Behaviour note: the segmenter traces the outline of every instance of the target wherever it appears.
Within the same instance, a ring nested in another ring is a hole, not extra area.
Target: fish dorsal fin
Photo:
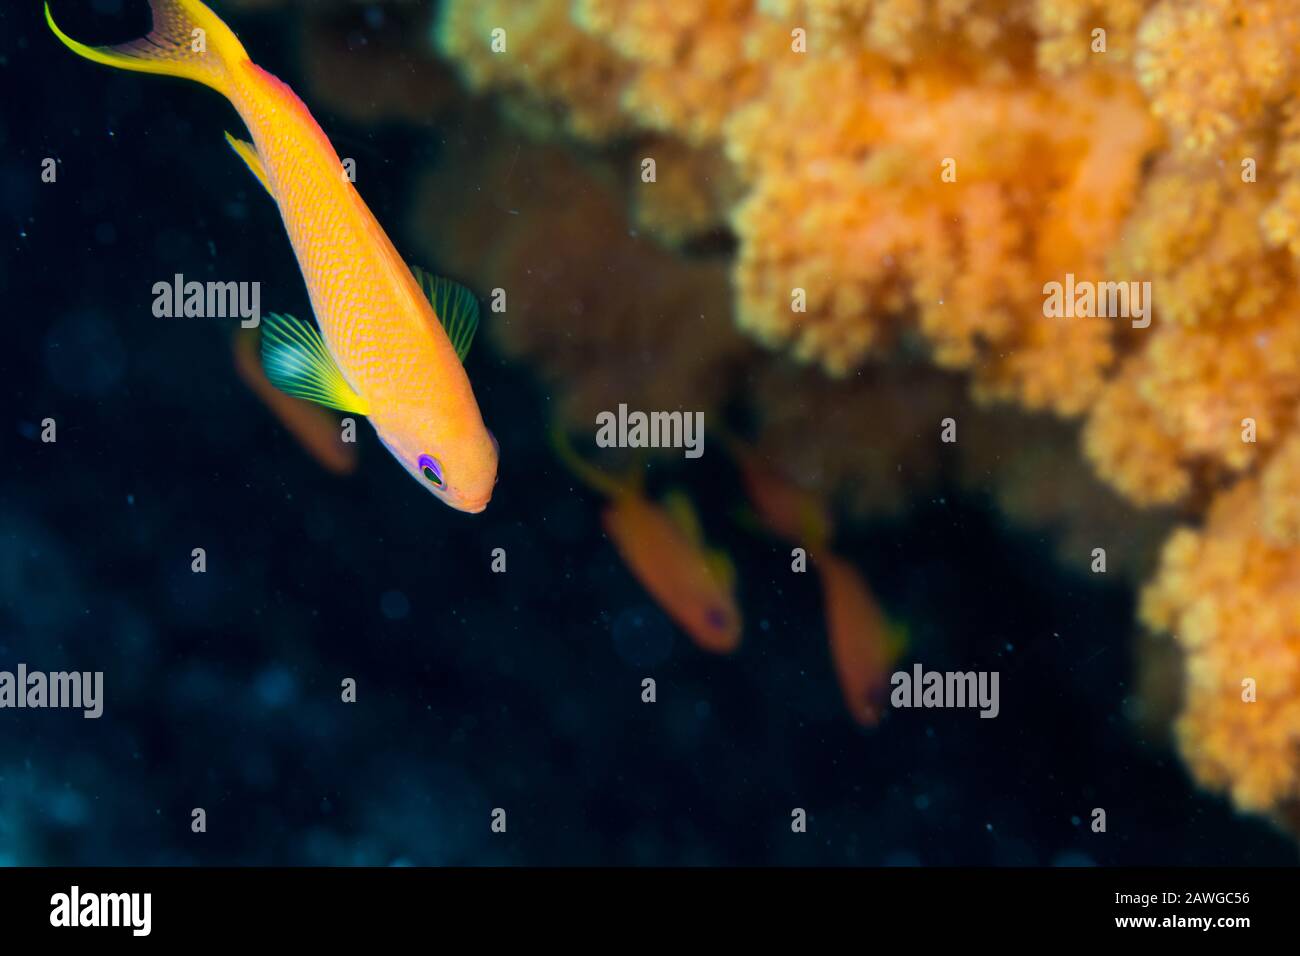
[[[887,620],[885,638],[885,648],[890,664],[894,663],[906,655],[911,646],[910,630],[905,622],[891,620]]]
[[[799,509],[800,515],[800,527],[804,538],[814,549],[821,549],[827,545],[831,537],[832,527],[829,516],[821,505],[810,498],[802,502]]]
[[[411,270],[426,297],[427,297],[462,363],[469,351],[479,323],[480,310],[477,298],[465,287],[451,280],[433,275],[417,266],[412,266]]]
[[[226,140],[233,150],[238,154],[268,193],[274,198],[261,158],[253,144],[239,139],[226,131],[225,136]]]
[[[699,546],[703,544],[703,534],[698,516],[688,496],[680,490],[668,491],[663,500],[663,506],[673,523],[692,544]]]
[[[348,384],[315,326],[286,315],[269,313],[263,323],[262,354],[263,367],[270,381],[281,391],[289,395],[342,411],[368,416],[368,405]]]
[[[728,591],[734,590],[736,578],[735,566],[728,554],[720,549],[708,549],[705,554],[705,559],[708,567],[715,580]]]

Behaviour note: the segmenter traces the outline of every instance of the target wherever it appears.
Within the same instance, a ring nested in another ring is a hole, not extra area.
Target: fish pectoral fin
[[[269,313],[263,321],[262,362],[267,376],[274,386],[286,394],[345,412],[368,415],[368,405],[347,382],[315,326],[287,315]]]
[[[226,131],[225,136],[227,142],[246,164],[250,170],[270,195],[274,196],[260,156],[252,143],[238,139]]]
[[[479,302],[469,289],[449,279],[433,275],[417,266],[412,266],[411,270],[426,297],[427,297],[462,363],[469,351],[479,324],[480,313]]]

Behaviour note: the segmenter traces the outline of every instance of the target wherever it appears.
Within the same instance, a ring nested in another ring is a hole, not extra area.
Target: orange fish
[[[852,564],[827,551],[817,551],[813,556],[814,563],[820,572],[831,655],[845,704],[854,720],[863,725],[873,726],[880,720],[891,668],[900,655],[902,642],[901,632],[889,624],[863,579]]]
[[[280,422],[318,463],[334,474],[347,475],[355,470],[357,462],[356,444],[342,441],[339,423],[331,413],[316,405],[288,395],[275,388],[265,374],[258,357],[258,335],[250,331],[236,331],[233,345],[236,370],[249,389],[262,400]]]
[[[705,651],[724,654],[735,650],[741,639],[742,621],[735,595],[734,572],[724,553],[706,548],[697,516],[684,494],[669,495],[661,507],[646,498],[638,480],[617,481],[579,458],[568,444],[567,437],[557,430],[554,435],[557,452],[566,465],[586,484],[606,495],[609,501],[602,514],[603,525],[624,563],[665,612]]]
[[[747,496],[764,524],[779,537],[812,545],[829,539],[831,525],[830,518],[820,497],[812,492],[798,487],[778,474],[753,451],[735,438],[723,436],[729,451],[739,468]]]
[[[338,155],[301,100],[285,84],[252,62],[235,34],[200,0],[150,0],[154,26],[148,36],[116,46],[91,47],[70,38],[56,25],[46,4],[45,20],[61,42],[81,57],[116,68],[180,77],[206,85],[229,99],[251,133],[252,143],[226,135],[227,141],[276,202],[306,284],[317,324],[271,313],[263,323],[263,361],[270,381],[288,394],[367,418],[393,456],[421,485],[454,509],[478,513],[487,506],[497,478],[498,448],[484,424],[463,363],[478,325],[479,305],[472,293],[455,283],[408,267],[357,192]]]
[[[735,439],[728,439],[728,446],[739,467],[748,496],[760,518],[775,535],[805,547],[821,577],[825,618],[832,660],[846,708],[858,723],[873,727],[881,716],[890,668],[901,655],[905,642],[902,630],[888,622],[867,585],[853,565],[829,551],[832,523],[824,502],[812,492],[796,487],[761,460],[760,456]]]

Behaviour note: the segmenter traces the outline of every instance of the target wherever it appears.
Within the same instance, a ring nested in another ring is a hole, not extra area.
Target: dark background
[[[744,531],[727,518],[736,475],[720,453],[693,463],[691,478],[710,537],[727,545],[739,568],[747,627],[741,651],[723,660],[699,653],[631,579],[600,530],[599,503],[556,463],[545,440],[550,400],[531,372],[480,344],[467,363],[486,420],[502,446],[501,484],[485,514],[466,517],[440,505],[403,473],[365,427],[359,472],[345,480],[324,473],[233,375],[227,320],[153,318],[151,286],[171,278],[261,281],[263,309],[310,315],[303,284],[275,209],[220,136],[243,127],[216,94],[182,81],[109,70],[73,57],[45,30],[37,0],[9,0],[0,11],[0,273],[6,334],[0,360],[7,398],[0,436],[0,668],[103,670],[106,713],[96,722],[69,711],[0,711],[0,863],[13,864],[1187,864],[1291,863],[1291,839],[1195,789],[1174,753],[1143,739],[1125,715],[1133,696],[1133,593],[1122,582],[1062,569],[1046,539],[1010,528],[984,498],[951,493],[916,500],[894,520],[846,528],[842,545],[913,639],[908,664],[1001,670],[1002,715],[990,722],[968,711],[893,712],[876,732],[858,729],[844,715],[826,649],[816,577],[790,575],[787,548]],[[328,133],[383,166],[361,191],[400,249],[414,246],[405,214],[415,173],[439,159],[439,133],[393,125],[359,128],[316,108],[300,77],[294,13],[235,13],[218,4],[255,60],[297,88]],[[146,32],[144,0],[59,1],[54,12],[71,36],[106,43]],[[1093,835],[1086,824],[1093,806],[1107,809],[1110,832]],[[808,809],[809,833],[790,833],[791,807]],[[658,679],[658,704],[640,702],[642,677]],[[58,420],[58,444],[39,442],[40,420]],[[490,574],[490,551],[506,548],[509,572]],[[508,810],[508,833],[489,832],[492,808]],[[190,832],[191,808],[207,809],[208,833]],[[356,678],[359,702],[340,703],[340,681]],[[208,573],[190,573],[192,548],[207,549]],[[42,158],[58,159],[58,182],[41,183]]]

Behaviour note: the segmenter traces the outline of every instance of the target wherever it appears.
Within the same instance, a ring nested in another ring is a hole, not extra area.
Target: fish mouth
[[[453,505],[456,509],[469,514],[477,514],[481,513],[485,510],[491,499],[490,493],[480,500],[471,502],[460,502]]]

